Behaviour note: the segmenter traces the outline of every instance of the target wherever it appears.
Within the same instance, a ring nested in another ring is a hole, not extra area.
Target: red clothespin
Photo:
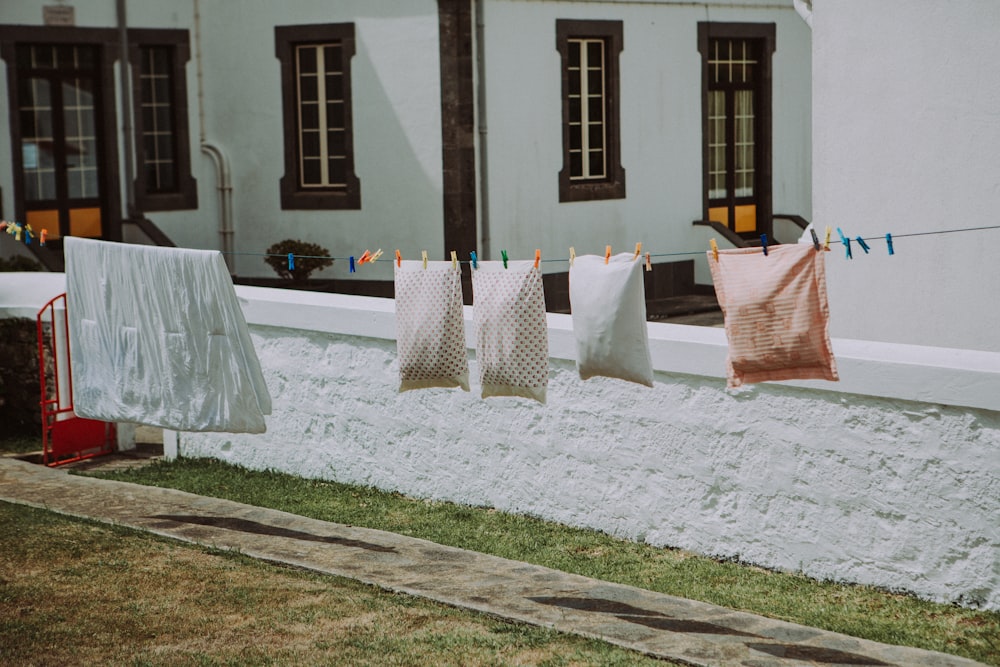
[[[535,253],[534,268],[537,269],[539,268],[540,258],[540,249],[536,249]]]
[[[605,264],[608,264],[611,254],[612,248],[611,244],[606,246],[605,255]]]

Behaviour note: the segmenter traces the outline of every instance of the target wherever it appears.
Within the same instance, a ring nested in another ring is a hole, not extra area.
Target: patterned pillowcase
[[[469,392],[468,356],[465,338],[460,269],[453,267],[451,262],[428,262],[426,270],[422,261],[404,261],[395,267],[395,302],[400,383],[399,391],[435,387],[460,387]]]
[[[519,396],[545,402],[548,379],[548,333],[541,273],[531,261],[509,262],[505,269],[502,262],[486,261],[473,271],[474,319],[477,329],[477,359],[483,398],[494,396]]]

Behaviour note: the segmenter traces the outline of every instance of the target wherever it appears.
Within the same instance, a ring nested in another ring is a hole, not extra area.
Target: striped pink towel
[[[791,244],[772,247],[766,257],[759,247],[719,251],[718,262],[710,251],[708,259],[718,299],[723,311],[729,347],[727,362],[728,387],[737,387],[747,383],[796,379],[824,379],[834,381],[839,380],[828,331],[829,316],[823,252],[817,252],[811,244]]]

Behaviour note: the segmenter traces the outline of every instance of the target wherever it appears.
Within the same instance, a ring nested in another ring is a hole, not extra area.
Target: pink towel
[[[719,251],[718,262],[710,251],[708,259],[718,299],[723,311],[729,347],[727,362],[728,387],[736,387],[748,383],[797,379],[824,379],[834,381],[839,380],[828,332],[829,314],[826,289],[824,255],[809,244],[791,244],[771,247],[766,257],[760,247]]]

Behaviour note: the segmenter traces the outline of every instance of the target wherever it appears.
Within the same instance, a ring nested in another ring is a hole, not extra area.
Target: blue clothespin
[[[767,234],[763,234],[761,237],[761,242],[764,256],[768,256],[768,251]]]
[[[355,258],[351,255],[349,258],[349,272],[351,273],[355,273]]]
[[[860,235],[856,237],[857,241],[865,253],[865,254],[869,254],[870,249],[868,245]]]
[[[508,258],[507,251],[505,250],[501,250],[501,255],[504,267],[506,270],[508,267]]]
[[[885,236],[888,250],[888,253],[891,257],[894,253],[893,242],[891,233],[887,233]]]
[[[844,245],[847,259],[853,259],[851,247],[851,243],[850,239],[845,236],[840,228],[838,226],[837,231],[843,245]]]
[[[294,257],[294,253],[288,253],[287,258],[288,270],[291,271],[295,270]]]
[[[473,269],[478,269],[478,262],[477,253],[474,251],[470,251],[471,265]]]

